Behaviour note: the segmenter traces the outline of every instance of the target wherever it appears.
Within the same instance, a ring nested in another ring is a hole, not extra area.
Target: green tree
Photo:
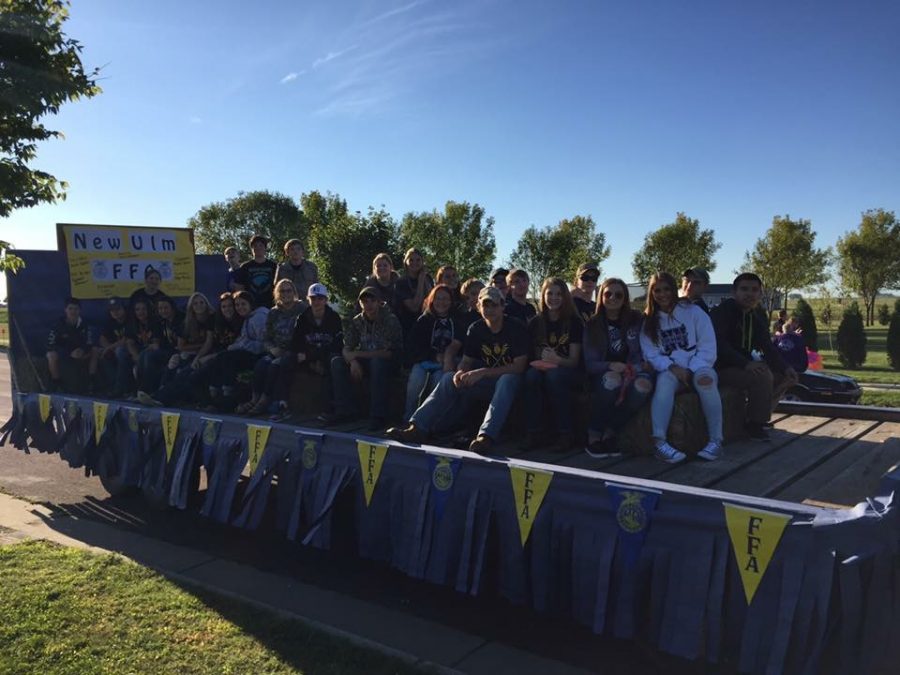
[[[752,251],[746,251],[742,271],[752,271],[762,278],[765,293],[764,304],[770,311],[774,309],[774,299],[780,291],[785,304],[791,291],[822,283],[826,280],[826,269],[829,263],[830,253],[829,249],[816,249],[814,245],[816,234],[812,229],[810,221],[805,219],[793,220],[788,216],[774,216],[771,226],[762,238],[758,239]]]
[[[31,167],[39,143],[62,136],[60,131],[48,129],[41,120],[46,116],[57,113],[64,103],[92,97],[101,92],[95,81],[99,70],[86,71],[81,61],[81,44],[64,34],[63,25],[68,17],[68,3],[61,0],[1,0],[0,5],[0,130],[0,217],[8,217],[13,210],[64,199],[67,184],[46,172]],[[9,252],[10,244],[0,241],[0,269],[18,269],[23,262]]]
[[[406,213],[399,226],[399,241],[402,251],[414,246],[423,252],[429,270],[432,274],[441,265],[453,265],[462,280],[472,277],[485,279],[491,271],[496,249],[493,217],[485,217],[485,209],[476,203],[447,201],[442,212],[436,211],[417,213]]]
[[[353,302],[371,271],[371,261],[379,252],[388,252],[397,260],[397,225],[384,209],[369,209],[367,215],[349,212],[346,201],[331,193],[324,195],[314,191],[301,196],[301,205],[310,225],[309,255],[318,265],[320,277],[334,297],[346,303]]]
[[[531,226],[524,231],[510,257],[509,264],[524,270],[529,274],[531,296],[537,298],[542,281],[549,276],[559,276],[571,282],[579,265],[588,262],[596,263],[602,273],[602,263],[609,257],[611,249],[606,243],[606,234],[596,231],[596,225],[591,216],[576,215],[571,218],[563,219],[555,226],[550,226],[541,229]]]
[[[195,246],[199,253],[215,254],[222,253],[227,246],[237,246],[246,258],[250,255],[249,238],[257,232],[269,238],[273,257],[280,258],[280,248],[287,239],[297,238],[306,244],[308,236],[308,224],[296,203],[292,198],[276,192],[254,191],[249,193],[239,192],[237,196],[224,202],[215,202],[203,207],[188,220],[188,226],[194,230]]]
[[[882,302],[878,309],[878,323],[883,326],[889,325],[891,317],[891,313],[887,304]]]
[[[843,317],[838,329],[836,338],[838,357],[842,365],[848,368],[856,369],[862,366],[866,359],[867,347],[867,339],[863,323],[863,318],[858,304],[855,300],[843,313]]]
[[[717,267],[713,256],[722,246],[716,240],[712,229],[700,229],[699,221],[679,212],[674,222],[663,226],[646,236],[642,248],[633,255],[632,266],[636,279],[641,282],[646,282],[650,276],[658,271],[666,271],[678,277],[687,268],[697,266],[712,272]]]
[[[802,331],[802,335],[805,346],[811,350],[818,351],[818,333],[817,326],[813,310],[807,301],[801,298],[797,303],[794,312],[794,316],[799,320]]]
[[[883,289],[897,287],[900,282],[900,226],[893,212],[877,209],[864,212],[858,229],[847,233],[839,239],[836,246],[839,258],[839,269],[844,286],[860,295],[865,307],[865,325],[872,325],[875,317],[875,303],[878,293]]]

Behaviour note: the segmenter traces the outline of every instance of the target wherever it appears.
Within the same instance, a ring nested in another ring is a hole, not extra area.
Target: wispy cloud
[[[312,69],[317,69],[326,64],[356,49],[359,46],[355,44],[337,52],[328,52],[326,56],[315,59],[312,65]]]
[[[190,124],[197,125],[202,124],[203,120],[198,116],[191,116],[188,120]]]
[[[484,18],[483,2],[452,4],[452,9],[433,4],[428,0],[414,0],[352,25],[342,35],[343,41],[354,46],[317,58],[312,67],[313,71],[341,56],[340,61],[318,71],[320,80],[327,71],[327,79],[318,90],[329,98],[314,111],[318,115],[358,115],[385,110],[395,101],[427,82],[464,67],[498,45],[498,38]]]
[[[286,84],[295,80],[302,75],[306,73],[306,70],[302,70],[297,72],[290,72],[286,75],[280,80],[280,84]]]

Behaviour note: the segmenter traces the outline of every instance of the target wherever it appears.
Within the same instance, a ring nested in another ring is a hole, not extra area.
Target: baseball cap
[[[380,298],[380,294],[378,293],[376,289],[370,286],[366,286],[361,289],[358,295],[358,299],[361,300],[366,296],[369,295],[376,298]]]
[[[698,267],[692,267],[694,268],[689,268],[683,272],[682,277],[689,277],[693,276],[698,278],[704,282],[708,284],[710,282],[710,278],[709,274],[705,269]]]
[[[498,276],[506,277],[510,271],[503,267],[494,269],[491,273],[490,278],[492,280]]]
[[[599,277],[599,268],[596,264],[592,263],[583,263],[577,268],[576,276],[579,277],[586,272],[591,271],[597,273]]]
[[[486,299],[500,305],[504,304],[504,297],[501,291],[497,287],[489,286],[484,288],[479,292],[478,299],[479,303]]]
[[[124,308],[124,303],[121,298],[115,297],[111,297],[107,302],[107,309],[111,309],[115,307]]]
[[[319,283],[313,283],[308,289],[307,296],[310,297],[319,296],[328,297],[328,293],[327,289],[323,284]]]

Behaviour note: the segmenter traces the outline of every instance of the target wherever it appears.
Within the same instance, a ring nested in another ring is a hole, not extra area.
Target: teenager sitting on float
[[[131,305],[131,316],[126,329],[125,346],[117,348],[117,370],[114,397],[130,397],[135,390],[135,380],[142,354],[159,349],[160,334],[158,325],[151,314],[148,302],[144,300],[136,300]]]
[[[404,257],[404,272],[396,282],[396,286],[393,309],[402,327],[404,339],[408,337],[413,325],[422,312],[424,299],[431,291],[434,286],[434,281],[427,271],[422,253],[417,248],[409,248]]]
[[[327,424],[334,424],[357,418],[358,411],[354,395],[353,382],[369,378],[369,430],[383,429],[388,410],[390,378],[397,372],[403,346],[402,329],[396,316],[382,303],[380,294],[373,288],[365,287],[360,292],[358,298],[363,310],[350,321],[344,334],[344,344],[341,356],[332,358],[330,367],[334,393],[334,413],[321,416],[321,420]]]
[[[374,288],[380,301],[393,310],[396,287],[399,276],[395,270],[390,255],[386,253],[379,253],[374,258],[372,262],[372,274],[365,280],[364,287]],[[356,308],[361,310],[361,305]]]
[[[527,428],[526,449],[534,449],[545,444],[542,432],[552,432],[553,439],[548,448],[552,452],[564,452],[571,447],[573,439],[573,387],[578,380],[578,367],[581,354],[583,328],[566,282],[560,278],[548,278],[542,283],[540,299],[540,313],[529,322],[528,327],[531,337],[534,360],[525,375],[526,424]],[[547,418],[547,408],[552,411],[555,428],[542,428],[541,422]]]
[[[643,317],[640,312],[631,308],[628,288],[623,280],[616,278],[603,280],[599,290],[595,313],[586,324],[584,343],[585,367],[591,382],[591,401],[587,453],[594,457],[606,457],[617,454],[616,435],[645,403],[653,390],[654,367],[643,359],[640,342]]]
[[[484,453],[490,451],[497,441],[519,389],[526,369],[529,350],[529,338],[526,326],[519,321],[507,318],[503,313],[504,298],[502,292],[493,286],[480,291],[479,302],[482,318],[470,327],[464,343],[464,354],[458,369],[452,373],[445,373],[437,387],[413,415],[408,427],[389,429],[389,438],[411,443],[423,443],[441,426],[450,427],[456,420],[448,418],[459,402],[488,401],[489,405],[476,437],[468,444],[471,451]]]
[[[99,353],[93,346],[87,324],[82,318],[80,301],[70,296],[65,302],[64,316],[59,319],[49,334],[46,354],[51,381],[50,385],[51,391],[79,391],[92,389],[97,370]]]
[[[231,399],[234,395],[239,372],[252,370],[265,351],[265,337],[266,321],[269,310],[267,307],[255,307],[253,295],[247,291],[238,291],[233,294],[236,313],[244,319],[239,337],[223,351],[218,354],[205,368],[209,384],[209,395],[215,407],[220,407],[223,399]]]
[[[449,351],[451,344],[461,344],[463,336],[459,324],[459,319],[452,314],[453,300],[452,292],[449,287],[438,284],[425,299],[423,314],[416,321],[405,344],[405,351],[410,361],[410,372],[407,382],[406,401],[403,420],[408,422],[414,412],[433,390],[444,373],[453,372],[456,368],[455,350]]]
[[[592,263],[583,263],[577,269],[574,280],[574,288],[572,295],[576,309],[582,321],[586,324],[596,311],[596,302],[595,295],[600,274],[598,266]]]
[[[528,275],[523,269],[512,269],[507,276],[508,291],[506,295],[506,301],[504,309],[504,315],[516,319],[525,325],[537,314],[535,307],[527,299],[530,280]]]
[[[238,406],[235,412],[242,414],[258,415],[267,411],[271,401],[276,408],[271,412],[286,412],[287,389],[283,385],[286,381],[278,375],[282,369],[291,369],[295,360],[290,350],[295,325],[306,304],[297,297],[296,289],[293,282],[287,279],[282,279],[275,285],[275,306],[267,313],[264,345],[265,352],[255,365],[252,383],[252,399]]]
[[[661,271],[650,278],[644,322],[640,340],[644,356],[657,372],[656,388],[651,403],[652,426],[657,458],[668,463],[676,463],[684,460],[687,455],[667,442],[667,432],[673,409],[675,395],[680,391],[692,388],[697,392],[707,425],[708,443],[697,455],[703,459],[716,460],[721,456],[722,438],[722,404],[718,388],[718,378],[713,366],[716,360],[716,338],[710,318],[699,306],[676,298],[676,282],[672,275]]]

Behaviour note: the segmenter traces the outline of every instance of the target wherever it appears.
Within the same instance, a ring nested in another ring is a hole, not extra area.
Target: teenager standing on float
[[[578,314],[582,320],[586,324],[594,314],[596,309],[596,302],[595,295],[600,274],[598,266],[592,263],[583,263],[576,272],[572,294],[573,300]]]
[[[523,269],[513,269],[507,276],[508,291],[504,308],[504,315],[516,319],[525,325],[537,314],[535,307],[527,299],[530,280],[528,275]]]
[[[249,242],[253,255],[252,259],[242,264],[236,279],[236,287],[250,293],[255,307],[269,308],[274,304],[273,290],[276,271],[277,267],[275,262],[267,258],[268,238],[254,233]]]
[[[687,456],[667,442],[667,432],[673,409],[675,395],[681,390],[692,388],[697,392],[706,421],[709,441],[697,456],[713,461],[721,456],[722,434],[722,405],[717,386],[718,379],[714,366],[716,359],[716,338],[710,318],[701,308],[685,300],[680,302],[676,297],[676,282],[672,275],[661,271],[651,277],[648,290],[644,324],[640,340],[643,355],[657,372],[657,380],[651,406],[652,426],[657,458],[668,463],[676,463],[684,460]]]
[[[302,243],[297,239],[291,239],[284,244],[284,255],[287,260],[278,266],[275,278],[275,284],[284,279],[292,281],[298,298],[302,299],[306,297],[309,286],[319,281],[317,265],[306,259]]]
[[[133,314],[136,303],[145,302],[152,318],[157,316],[156,306],[160,300],[171,300],[161,289],[162,278],[160,272],[151,266],[147,266],[144,275],[144,287],[138,289],[132,293],[129,299],[129,307]]]

